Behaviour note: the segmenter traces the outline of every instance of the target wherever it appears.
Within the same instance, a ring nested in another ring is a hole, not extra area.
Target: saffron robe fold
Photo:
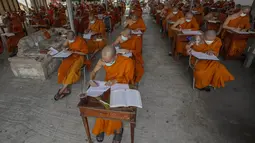
[[[140,29],[143,33],[144,32],[146,31],[146,26],[142,18],[138,18],[138,20],[134,23],[132,25],[128,25],[128,28],[132,30]]]
[[[81,73],[81,67],[83,66],[84,62],[84,56],[76,54],[73,54],[67,58],[64,59],[61,64],[58,70],[58,83],[63,84],[72,84],[76,82],[80,79]],[[68,44],[70,50],[73,51],[77,51],[86,54],[88,53],[88,48],[86,43],[84,39],[78,36],[77,36],[74,42]]]
[[[114,64],[113,65],[108,67],[106,66],[104,66],[106,73],[105,81],[114,80],[114,79],[117,80],[117,83],[128,84],[132,83],[134,76],[134,65],[132,59],[122,56],[118,55],[116,60]],[[106,120],[101,118],[97,118],[92,132],[93,134],[98,135],[98,134],[103,132],[107,135],[111,135],[112,134],[117,130],[119,130],[122,126],[122,122],[119,120]]]
[[[214,87],[217,88],[223,87],[225,86],[225,82],[234,80],[234,78],[232,74],[227,70],[225,66],[220,63],[219,61],[205,60],[199,60],[196,64],[194,68],[195,68],[194,72],[195,84],[196,88],[200,88],[199,89],[209,86],[209,85]],[[216,56],[218,56],[222,43],[220,38],[216,38],[213,43],[209,45],[205,44],[195,45],[192,47],[192,49],[198,52],[202,52],[204,53],[211,50],[215,53]],[[195,62],[195,57],[193,57],[191,58],[193,65]]]

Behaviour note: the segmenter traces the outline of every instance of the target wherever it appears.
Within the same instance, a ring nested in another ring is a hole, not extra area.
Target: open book
[[[112,86],[106,86],[105,83],[107,82],[101,81],[93,81],[96,82],[97,86],[98,87],[91,87],[93,86],[89,87],[89,89],[87,91],[87,95],[93,97],[97,97],[101,95],[109,89],[111,88],[111,91],[122,89],[129,89],[129,85],[127,84],[115,84]]]
[[[139,91],[131,89],[120,89],[122,90],[117,90],[111,91],[110,98],[110,107],[125,107],[132,106],[142,108],[142,103],[140,93]]]
[[[125,53],[121,52],[121,51],[120,47],[116,46],[115,48],[117,53],[121,54],[123,56],[128,57],[132,57],[132,53],[131,52],[127,53]]]
[[[192,49],[191,53],[193,56],[199,59],[204,60],[220,60],[214,55],[209,55],[201,52],[197,52],[193,50]]]

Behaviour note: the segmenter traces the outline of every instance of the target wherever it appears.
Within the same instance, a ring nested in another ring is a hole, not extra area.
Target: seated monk
[[[164,34],[166,26],[166,19],[165,21],[166,17],[170,11],[170,9],[168,5],[166,3],[163,9],[160,14],[161,19],[160,24],[161,28],[161,32],[163,32],[163,34]]]
[[[135,76],[134,83],[139,83],[142,78],[142,77],[144,73],[144,66],[143,68],[144,62],[142,56],[142,38],[138,36],[131,36],[131,30],[129,29],[125,29],[121,34],[116,40],[113,44],[113,46],[120,45],[120,52],[123,53],[132,53],[135,65]]]
[[[180,32],[183,30],[199,30],[199,26],[195,18],[194,18],[192,13],[190,12],[189,12],[185,14],[185,18],[182,18],[180,19],[172,25],[171,29],[175,31]],[[186,51],[185,47],[187,43],[188,42],[176,42],[176,47],[172,47],[175,48],[175,53],[178,54],[186,55]]]
[[[101,20],[96,19],[94,15],[90,15],[89,18],[89,24],[88,29],[86,29],[84,33],[92,33],[92,35],[93,35],[91,39],[87,40],[86,41],[89,49],[89,53],[95,53],[103,48],[106,44],[105,34],[106,30],[104,22]]]
[[[196,61],[196,58],[192,56],[191,61],[190,61],[194,66],[194,75],[193,75],[195,79],[195,87],[201,90],[203,90],[210,91],[210,87],[217,88],[223,87],[225,86],[225,82],[234,80],[234,77],[229,72],[224,65],[222,65],[219,61],[211,60],[200,60]],[[220,38],[216,37],[216,33],[214,30],[210,30],[205,32],[204,38],[202,41],[198,42],[192,42],[186,46],[188,54],[191,55],[191,51],[193,50],[197,52],[200,52],[205,53],[209,55],[213,55],[218,56],[222,43]]]
[[[63,98],[65,96],[70,94],[71,92],[70,85],[71,85],[79,80],[81,75],[81,68],[84,64],[85,59],[84,57],[87,53],[88,55],[88,48],[85,41],[82,37],[76,36],[75,37],[75,33],[73,31],[69,31],[67,34],[67,40],[64,44],[64,47],[68,49],[67,50],[71,51],[72,53],[69,57],[64,59],[61,64],[58,70],[58,82],[59,84],[63,84],[63,86],[57,93],[54,98],[56,100]]]
[[[223,29],[224,28],[222,32],[222,38],[224,38],[224,43],[229,43],[231,39],[225,37],[225,30],[234,30],[243,31],[247,31],[251,28],[249,15],[250,11],[250,7],[243,7],[241,11],[232,15],[227,18],[223,25]],[[245,40],[236,40],[234,41],[233,41],[230,49],[228,55],[231,56],[237,56],[237,57],[242,55],[246,47],[247,41]]]
[[[192,10],[193,14],[194,12],[194,17],[195,17],[199,25],[201,25],[203,20],[204,13],[204,9],[202,5],[200,3],[196,3],[194,6],[194,8]]]
[[[128,19],[126,22],[125,28],[126,27],[132,30],[142,30],[140,31],[145,32],[146,28],[145,24],[142,18],[140,18],[136,15],[134,13],[131,17],[131,19]]]
[[[178,20],[184,17],[184,15],[182,11],[181,11],[176,7],[175,6],[172,10],[172,12],[168,14],[167,18],[166,16],[166,21],[171,23],[169,24],[168,25],[168,36],[171,38],[173,38],[173,32],[171,28],[172,25]]]
[[[132,59],[119,55],[116,54],[116,50],[114,47],[110,46],[106,46],[102,51],[102,57],[98,62],[93,71],[91,72],[90,77],[90,85],[92,86],[96,86],[96,85],[93,80],[94,80],[97,72],[103,67],[104,67],[106,73],[105,82],[106,80],[106,85],[109,86],[113,85],[117,83],[126,84],[132,84],[132,83],[134,76],[134,65]],[[120,143],[122,138],[123,130],[123,125],[121,121],[119,120],[110,120],[99,118],[97,118],[92,133],[96,135],[96,140],[101,143],[104,139],[104,134],[109,135],[114,134],[113,143]]]

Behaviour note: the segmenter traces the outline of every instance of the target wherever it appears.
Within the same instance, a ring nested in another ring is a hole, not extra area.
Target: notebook
[[[214,55],[209,55],[201,52],[197,52],[192,50],[191,53],[193,56],[199,59],[204,60],[220,60]]]
[[[110,98],[110,107],[114,108],[115,107],[125,107],[132,106],[140,108],[142,108],[142,103],[140,93],[139,91],[131,89],[119,89],[121,90],[117,90],[111,91]]]

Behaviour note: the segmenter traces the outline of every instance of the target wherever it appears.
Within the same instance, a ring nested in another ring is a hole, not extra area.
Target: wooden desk
[[[177,56],[176,47],[176,43],[181,42],[188,42],[190,41],[186,38],[193,36],[196,36],[194,35],[186,35],[181,32],[177,31],[174,31],[174,34],[172,42],[172,46],[170,48],[171,53],[172,51],[173,58],[175,58],[176,60]]]
[[[131,135],[131,143],[134,143],[134,129],[136,125],[136,113],[137,109],[134,107],[121,108],[117,108],[105,109],[103,105],[96,99],[92,97],[88,97],[88,101],[86,104],[85,102],[81,100],[78,105],[79,111],[80,109],[80,114],[82,118],[83,122],[85,128],[89,143],[92,143],[90,131],[87,117],[94,117],[107,119],[120,120],[130,121]]]
[[[225,32],[226,32],[224,36],[224,42],[223,49],[221,51],[221,56],[222,54],[225,60],[234,59],[239,59],[243,57],[230,56],[229,54],[233,43],[233,41],[238,40],[246,40],[247,42],[248,38],[255,38],[255,34],[240,34],[233,31],[226,30]]]

